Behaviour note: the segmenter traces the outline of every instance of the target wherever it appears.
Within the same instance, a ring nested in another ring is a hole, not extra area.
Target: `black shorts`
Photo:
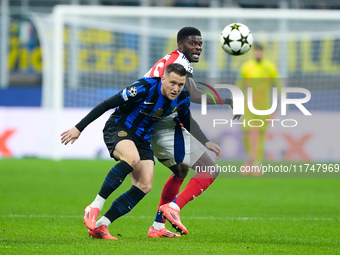
[[[117,117],[112,114],[104,126],[103,133],[104,141],[111,157],[117,160],[119,160],[113,157],[113,152],[118,142],[125,140],[129,140],[133,141],[139,153],[140,160],[154,160],[154,156],[152,148],[149,142],[141,137],[139,137],[134,133],[125,125],[117,121]]]

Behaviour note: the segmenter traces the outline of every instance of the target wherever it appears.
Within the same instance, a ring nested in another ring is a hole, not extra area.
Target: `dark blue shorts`
[[[148,141],[143,138],[138,136],[133,132],[125,125],[119,122],[116,116],[111,115],[104,127],[103,132],[104,141],[111,157],[117,160],[119,160],[113,157],[113,152],[118,142],[125,140],[129,140],[133,141],[139,153],[140,160],[154,160],[154,156],[152,148],[149,141]]]

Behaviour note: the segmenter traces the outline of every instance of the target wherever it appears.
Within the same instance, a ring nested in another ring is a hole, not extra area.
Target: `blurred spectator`
[[[101,5],[114,5],[131,6],[138,6],[140,5],[140,1],[138,0],[101,0]]]
[[[206,0],[199,0],[195,1],[189,0],[176,0],[178,1],[174,1],[174,6],[177,7],[210,7],[210,1]]]
[[[244,92],[248,90],[248,88],[252,88],[252,94],[246,94],[252,97],[252,102],[255,109],[260,110],[265,110],[270,109],[272,97],[271,92],[273,86],[277,87],[279,93],[280,92],[282,85],[280,81],[277,66],[272,62],[263,58],[263,48],[260,44],[256,44],[252,47],[254,48],[254,57],[246,62],[241,66],[239,78],[236,83],[242,90]],[[248,107],[245,107],[245,113],[243,117],[246,122],[256,119],[258,121],[262,122],[263,125],[257,127],[248,125],[243,125],[243,130],[244,144],[248,157],[247,161],[245,165],[260,165],[265,159],[265,152],[264,148],[265,140],[265,136],[268,124],[267,120],[272,118],[270,116],[264,115],[257,115],[250,111]],[[248,102],[248,98],[244,101]]]
[[[323,1],[322,0],[318,1],[316,5],[317,7],[317,9],[330,9],[327,3],[325,2],[327,1]]]

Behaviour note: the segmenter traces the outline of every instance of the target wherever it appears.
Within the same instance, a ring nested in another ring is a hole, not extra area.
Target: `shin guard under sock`
[[[110,194],[121,185],[125,178],[129,173],[133,171],[133,168],[126,162],[122,160],[122,161],[118,162],[108,173],[106,177],[98,194],[105,199],[107,199]]]
[[[196,175],[192,178],[191,178],[186,187],[178,196],[176,202],[176,203],[181,209],[189,202],[201,194],[212,184],[214,180],[213,176],[209,173],[205,172],[201,172]]]

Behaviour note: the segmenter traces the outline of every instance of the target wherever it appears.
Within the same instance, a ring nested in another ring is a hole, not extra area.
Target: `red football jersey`
[[[188,73],[193,74],[193,68],[191,64],[184,54],[180,52],[177,49],[175,50],[169,54],[168,54],[155,63],[155,65],[143,76],[146,77],[161,77],[164,73],[165,67],[173,63],[178,63],[184,66]]]

